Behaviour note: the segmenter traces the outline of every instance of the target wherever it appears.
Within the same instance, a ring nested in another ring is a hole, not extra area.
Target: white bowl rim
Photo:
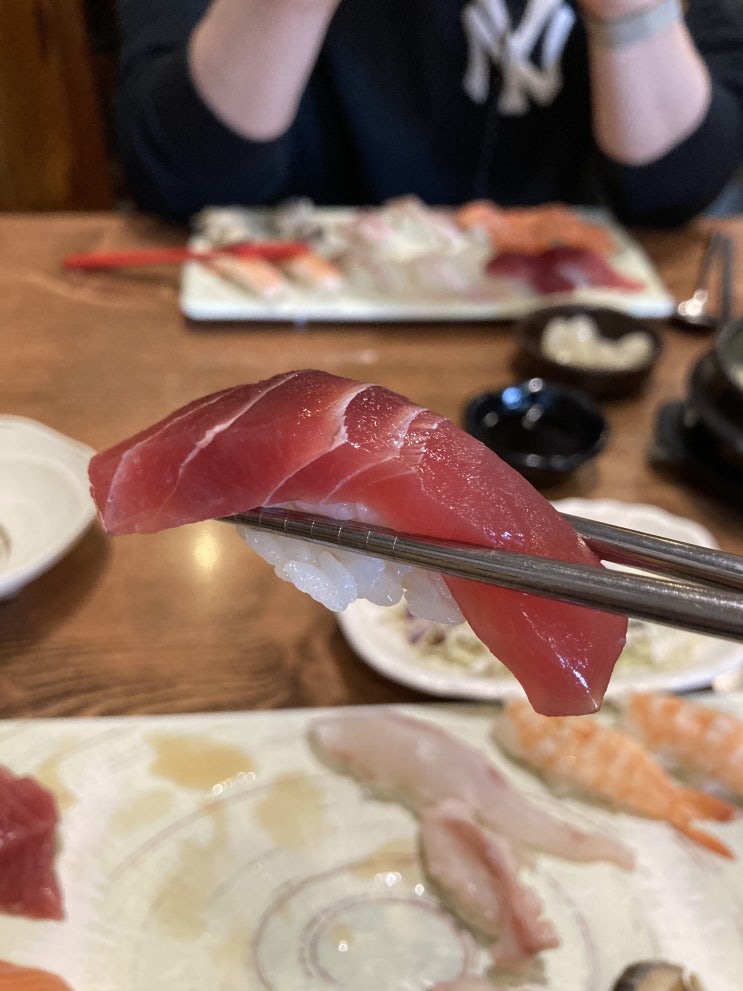
[[[70,482],[70,491],[74,498],[74,507],[51,542],[28,557],[17,562],[11,570],[0,570],[0,599],[12,598],[24,587],[56,564],[74,545],[91,524],[97,512],[90,493],[87,472],[88,463],[95,452],[91,447],[31,418],[8,414],[0,414],[0,456],[9,460],[34,461],[53,466]]]

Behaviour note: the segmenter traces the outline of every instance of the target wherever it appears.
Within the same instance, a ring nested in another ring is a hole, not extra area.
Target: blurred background
[[[112,130],[112,107],[118,55],[116,0],[3,0],[0,30],[0,211],[88,210],[105,209],[126,204],[126,188],[116,162]],[[708,212],[719,215],[743,212],[743,179],[732,183]]]
[[[87,210],[111,207],[122,199],[124,192],[114,155],[111,134],[111,110],[118,49],[114,0],[3,0],[0,30],[0,210]]]

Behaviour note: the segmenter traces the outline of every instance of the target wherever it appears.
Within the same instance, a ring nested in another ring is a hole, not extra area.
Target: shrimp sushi
[[[728,789],[731,794],[743,798],[743,721],[733,715],[693,701],[670,695],[658,695],[637,692],[630,695],[624,713],[627,726],[652,751],[671,762],[677,769],[698,773]]]
[[[267,259],[249,256],[232,256],[225,254],[220,257],[215,257],[205,264],[218,275],[264,300],[276,300],[286,293],[289,283],[283,273]]]
[[[620,810],[642,816],[666,821],[682,834],[707,849],[726,857],[733,856],[726,845],[694,824],[697,819],[731,820],[737,813],[733,806],[711,795],[682,786],[672,779],[644,748],[627,734],[595,720],[570,717],[547,719],[534,712],[524,701],[516,700],[508,703],[494,725],[494,737],[506,753],[528,765],[557,785],[566,785],[585,795],[601,800]]]
[[[109,534],[146,533],[262,507],[286,506],[388,527],[397,531],[546,556],[600,568],[600,562],[569,524],[525,479],[482,444],[448,420],[384,388],[315,370],[287,372],[253,385],[241,385],[198,399],[152,426],[92,458],[89,470],[92,492],[104,528]],[[451,607],[454,619],[466,618],[477,636],[512,670],[536,708],[548,714],[591,712],[598,708],[626,636],[626,618],[467,580],[435,575],[433,593]],[[338,560],[323,549],[320,564],[310,562],[309,586],[316,582],[318,569],[333,574]],[[292,550],[298,565],[287,573],[302,571],[302,553]],[[373,584],[387,581],[381,570]]]
[[[346,283],[346,278],[343,272],[334,262],[315,251],[309,249],[281,262],[283,271],[299,284],[309,289],[317,290],[322,293],[332,293],[340,291]]]

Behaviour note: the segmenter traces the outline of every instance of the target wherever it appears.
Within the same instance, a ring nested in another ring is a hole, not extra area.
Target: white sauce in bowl
[[[596,323],[590,316],[580,314],[570,317],[556,317],[548,322],[542,334],[541,347],[545,356],[556,363],[590,369],[614,371],[624,371],[644,365],[651,359],[653,352],[653,341],[649,334],[639,331],[632,331],[615,340],[602,336]]]

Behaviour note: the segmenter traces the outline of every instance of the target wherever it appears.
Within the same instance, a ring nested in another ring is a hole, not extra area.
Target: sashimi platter
[[[598,575],[602,562],[559,510],[491,451],[444,417],[380,386],[306,368],[200,397],[92,457],[88,472],[100,525],[115,540],[212,519],[236,523],[237,533],[284,578],[337,612],[359,597],[391,608],[403,594],[411,613],[433,622],[466,623],[520,683],[522,695],[498,703],[384,706],[164,717],[5,722],[0,727],[0,988],[64,991],[343,991],[740,991],[743,955],[743,697],[734,694],[697,698],[638,690],[602,707],[629,629],[626,616],[578,605],[254,529],[234,516],[250,510],[308,513],[427,537],[554,557]]]
[[[641,799],[616,792],[609,803],[597,795],[597,781],[613,778],[625,755],[615,752],[617,736],[591,748],[585,778],[595,786],[593,800],[562,796],[515,755],[535,756],[514,738],[531,731],[518,710],[447,704],[431,707],[269,712],[264,713],[6,723],[2,731],[2,757],[21,782],[35,781],[59,806],[57,859],[43,881],[58,886],[57,900],[30,895],[0,920],[0,960],[13,961],[12,973],[0,972],[4,987],[69,991],[261,991],[506,991],[625,991],[645,987],[625,980],[650,960],[678,981],[650,986],[678,991],[739,991],[743,964],[743,823],[725,818],[735,809],[712,797],[695,827],[661,795],[665,783],[645,749],[627,751],[644,774]],[[727,695],[721,716],[742,725],[743,698]],[[28,855],[26,884],[33,886],[41,871]],[[599,727],[614,732],[606,712]]]
[[[184,267],[180,303],[184,314],[195,320],[367,321],[512,319],[541,306],[572,302],[613,307],[646,318],[669,316],[674,303],[641,247],[604,210],[575,208],[559,204],[526,208],[502,208],[489,201],[474,201],[455,208],[431,208],[414,197],[403,197],[370,209],[322,208],[304,200],[292,201],[273,209],[208,208],[195,217],[191,246],[197,249],[234,248],[250,244],[293,245],[303,249],[283,259],[226,253],[204,262],[192,261]]]

